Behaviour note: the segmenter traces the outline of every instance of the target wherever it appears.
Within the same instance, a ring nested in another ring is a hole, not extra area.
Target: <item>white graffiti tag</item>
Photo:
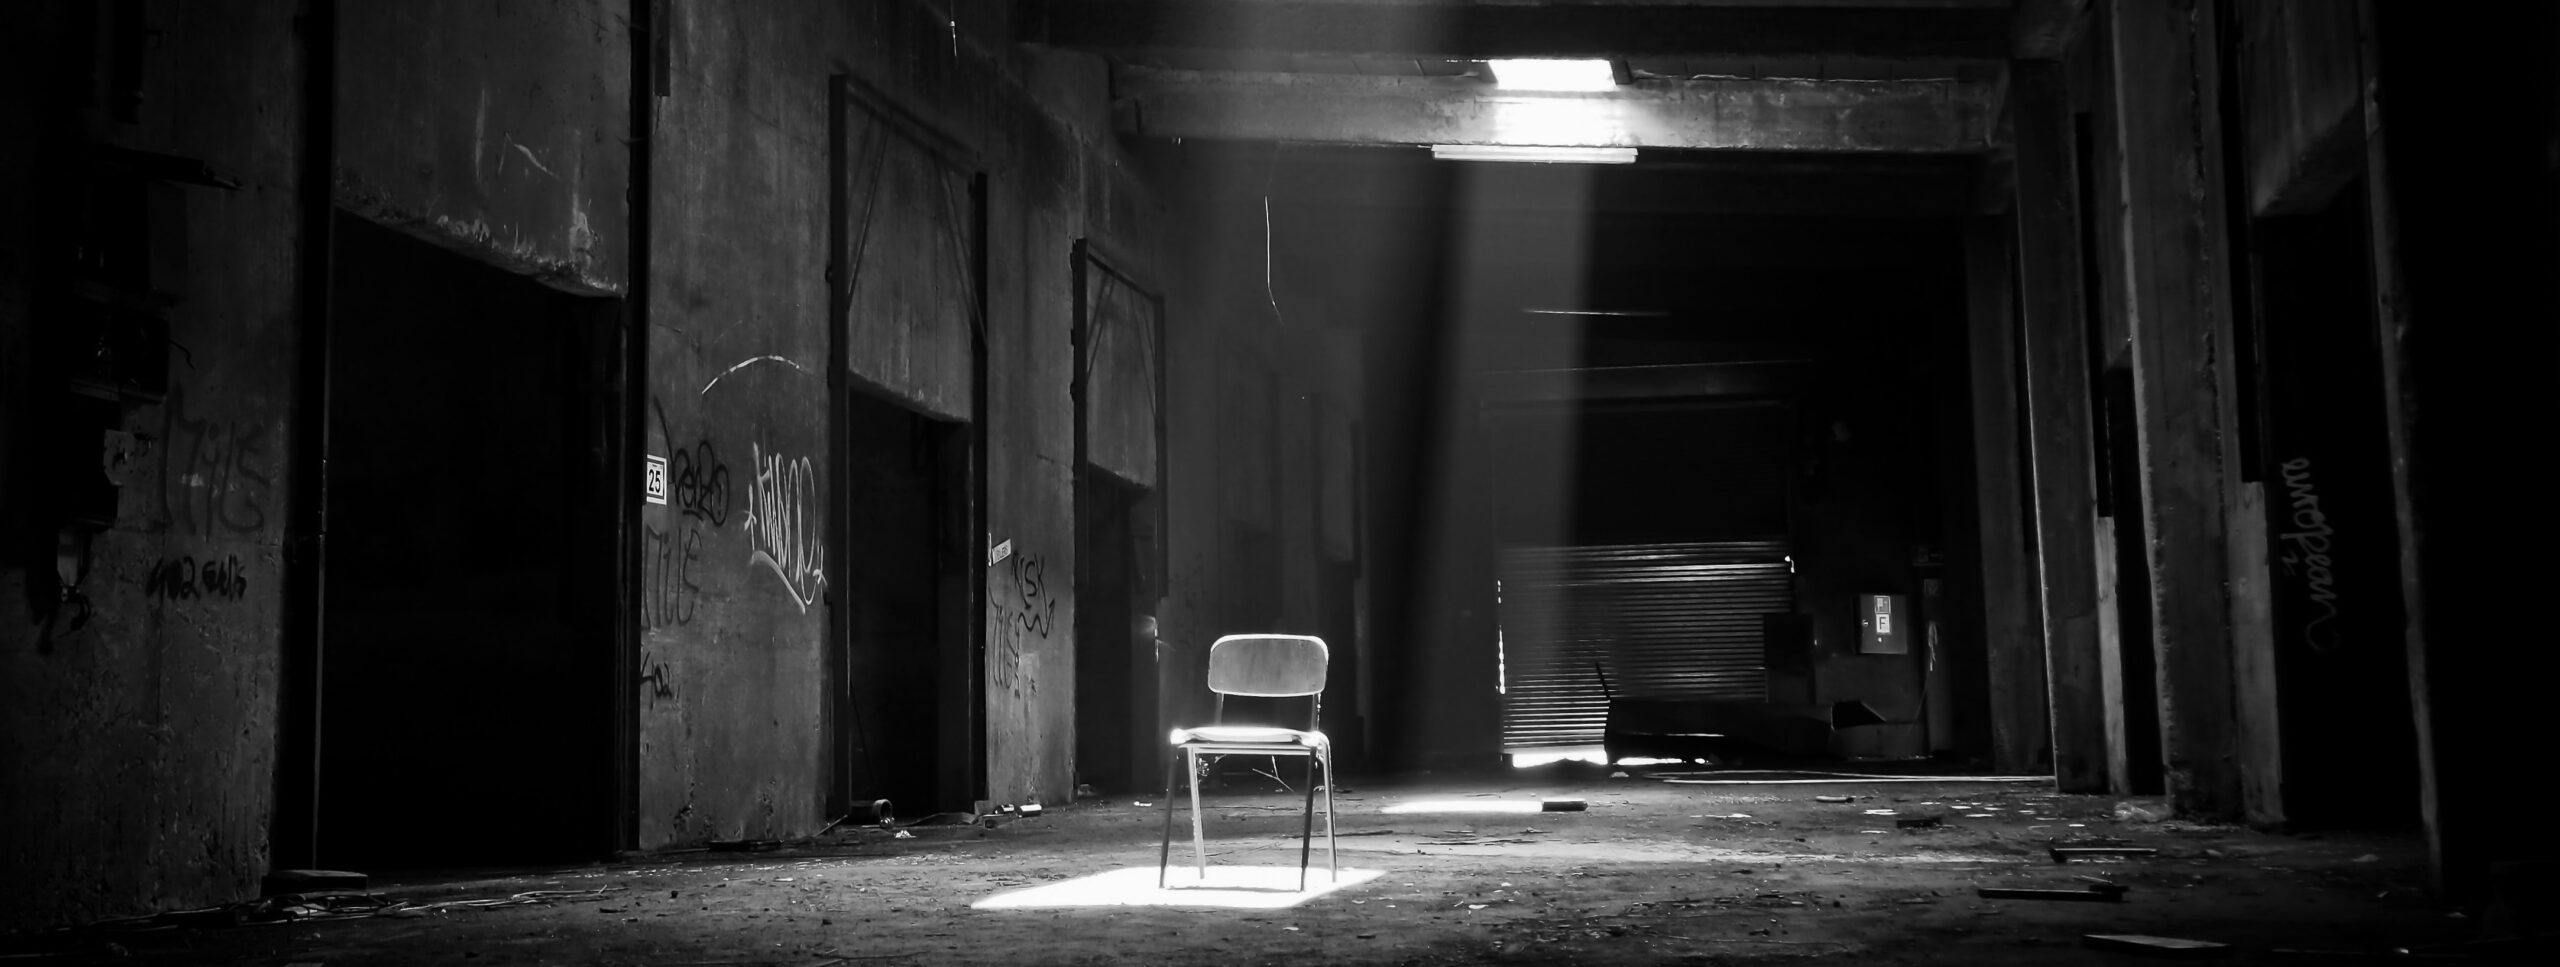
[[[808,511],[817,496],[816,474],[810,458],[787,459],[779,454],[764,454],[759,444],[750,444],[755,474],[742,524],[750,539],[751,564],[764,566],[778,575],[803,613],[827,586],[823,571],[824,550],[818,524]]]

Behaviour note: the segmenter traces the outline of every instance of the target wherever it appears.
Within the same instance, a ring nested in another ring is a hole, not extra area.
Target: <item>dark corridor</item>
[[[330,544],[326,570],[318,852],[321,862],[354,869],[553,860],[595,855],[610,845],[611,500],[600,500],[610,398],[579,362],[614,358],[596,350],[611,333],[613,303],[565,295],[354,217],[338,217],[332,334],[329,491]]]

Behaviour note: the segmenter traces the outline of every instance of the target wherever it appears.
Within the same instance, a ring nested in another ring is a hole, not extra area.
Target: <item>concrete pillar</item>
[[[2114,3],[2108,7],[2122,203],[2125,211],[2129,311],[2147,548],[2166,786],[2179,813],[2213,819],[2280,818],[2275,745],[2263,519],[2252,522],[2241,471],[2236,401],[2237,349],[2231,314],[2229,251],[2224,215],[2210,6],[2200,0],[2170,0],[2158,3]]]
[[[2020,459],[2020,412],[2017,398],[2018,354],[2007,220],[1987,217],[1969,225],[1966,238],[1969,360],[1974,453],[1973,481],[1978,509],[1984,642],[1987,658],[1994,768],[2007,773],[2031,773],[2046,768],[2048,737],[2045,661],[2038,618],[2037,575],[2028,532],[2031,522]]]
[[[2011,102],[2017,148],[2017,214],[2024,365],[2037,548],[2036,561],[2050,706],[2054,772],[2063,792],[2096,793],[2109,791],[2107,707],[2098,632],[2090,373],[2082,277],[2078,168],[2065,75],[2057,61],[2021,61],[2013,64]]]

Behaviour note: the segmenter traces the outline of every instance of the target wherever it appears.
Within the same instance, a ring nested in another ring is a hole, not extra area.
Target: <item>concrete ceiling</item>
[[[1923,155],[1996,153],[2009,59],[2055,56],[2086,0],[1028,0],[1018,22],[1025,42],[1096,53],[1113,64],[1115,119],[1121,132],[1141,138],[1352,145],[1576,145],[1705,152]],[[1510,57],[1611,59],[1621,82],[1612,90],[1580,93],[1526,92],[1499,88],[1480,62]]]

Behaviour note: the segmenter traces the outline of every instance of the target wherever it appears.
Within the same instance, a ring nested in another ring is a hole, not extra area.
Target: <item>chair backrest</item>
[[[1296,635],[1254,634],[1225,636],[1212,643],[1208,665],[1208,686],[1219,694],[1265,697],[1290,697],[1319,694],[1325,687],[1329,650],[1320,638]]]

